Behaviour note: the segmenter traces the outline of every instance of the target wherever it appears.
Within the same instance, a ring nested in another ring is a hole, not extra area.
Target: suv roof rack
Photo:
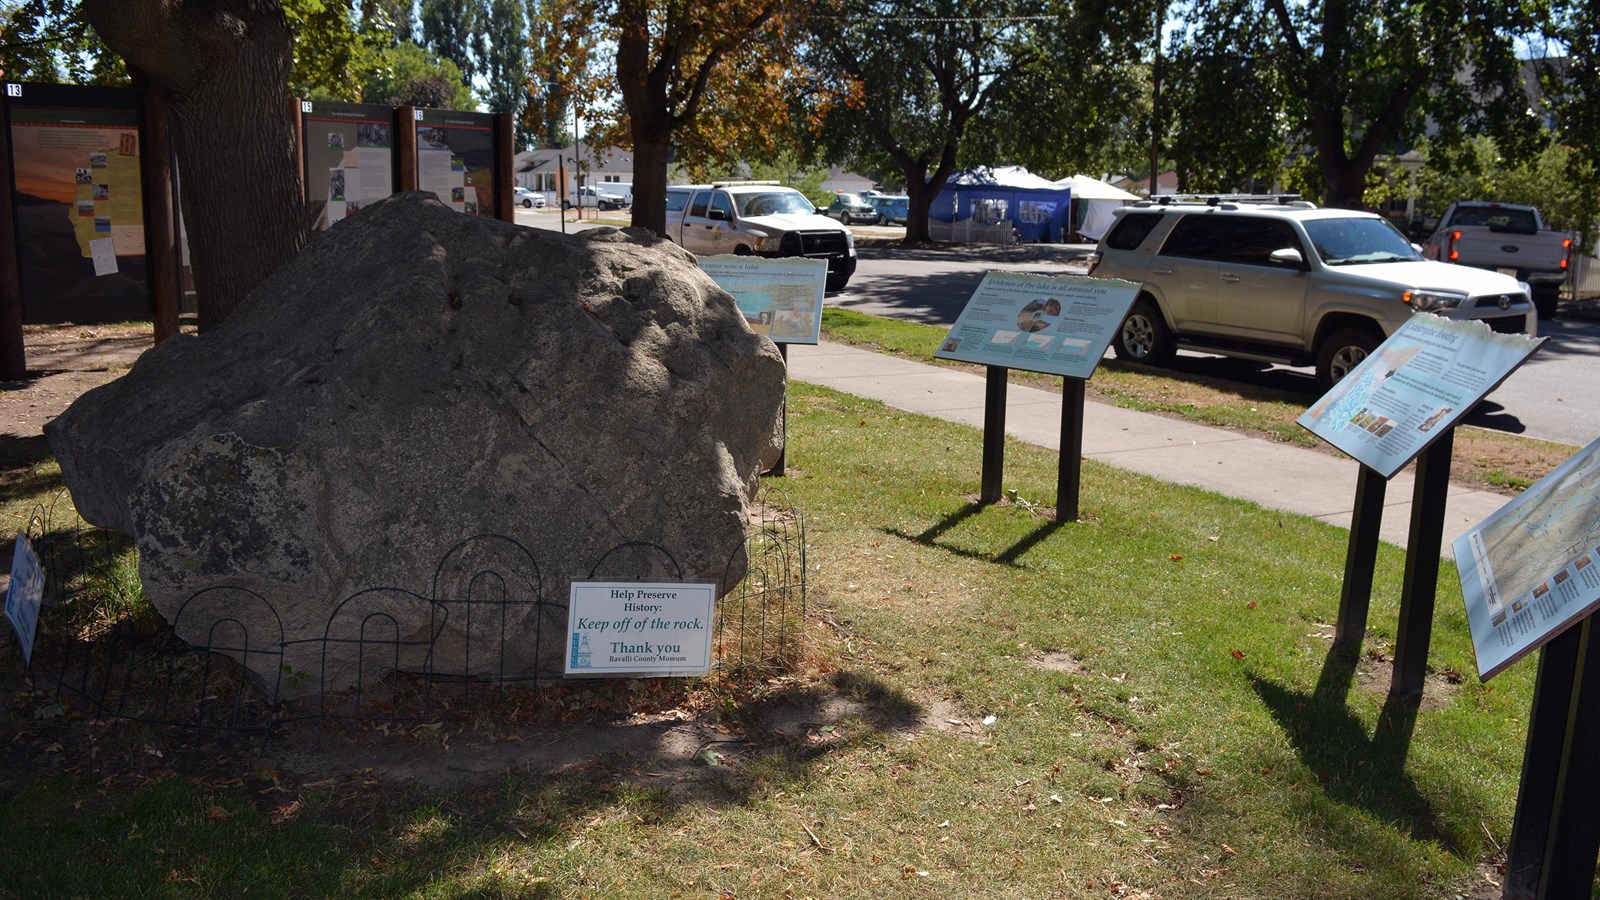
[[[1296,193],[1276,194],[1213,193],[1160,194],[1151,199],[1135,203],[1136,206],[1166,206],[1178,204],[1201,204],[1212,207],[1224,206],[1228,208],[1236,208],[1242,204],[1274,205],[1294,208],[1311,209],[1316,208],[1315,204],[1301,199],[1301,195]]]
[[[712,187],[717,188],[735,186],[780,186],[781,182],[774,180],[720,180],[713,182]]]

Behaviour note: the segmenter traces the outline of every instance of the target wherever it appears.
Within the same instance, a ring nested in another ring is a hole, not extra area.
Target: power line
[[[835,19],[843,21],[880,23],[889,22],[948,24],[1001,23],[1040,21],[1052,21],[1067,18],[1065,14],[1040,14],[1038,15],[959,17],[889,16],[820,16],[819,18]]]

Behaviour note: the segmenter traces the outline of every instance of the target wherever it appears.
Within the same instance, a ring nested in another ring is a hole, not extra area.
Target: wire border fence
[[[506,534],[480,534],[458,542],[439,562],[428,595],[396,587],[366,587],[335,604],[320,635],[287,635],[281,616],[266,597],[247,589],[219,584],[193,593],[167,623],[133,615],[134,575],[125,569],[130,541],[120,534],[88,526],[72,510],[68,524],[57,526],[59,495],[50,507],[37,508],[26,529],[46,573],[45,617],[41,621],[30,670],[36,688],[92,717],[205,730],[264,732],[302,721],[424,722],[437,715],[440,691],[459,691],[464,699],[486,689],[569,681],[561,668],[568,604],[566,597],[550,597],[534,553]],[[779,489],[763,482],[743,540],[727,553],[712,632],[713,670],[732,673],[766,673],[794,663],[807,606],[805,520]],[[683,568],[668,548],[652,542],[628,541],[604,551],[589,569],[589,580],[682,581]],[[514,671],[507,663],[508,640],[526,640],[525,632],[511,626],[532,619],[535,664],[531,671]],[[358,667],[337,679],[356,687],[335,689],[329,677],[330,654]],[[322,659],[316,674],[294,671],[285,660],[309,652]],[[441,665],[440,640],[451,640],[457,666]],[[426,621],[425,633],[405,633],[400,624]],[[502,566],[475,568],[474,559],[511,560]],[[200,642],[181,640],[179,634],[206,635]],[[310,692],[295,682],[316,677]],[[94,592],[85,588],[90,577],[100,586]]]

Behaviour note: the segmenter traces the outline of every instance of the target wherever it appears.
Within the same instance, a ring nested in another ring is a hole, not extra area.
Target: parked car
[[[633,201],[632,183],[614,182],[604,182],[599,185],[600,189],[621,196],[625,206],[631,208]]]
[[[846,192],[837,192],[823,214],[838,219],[842,224],[861,223],[876,223],[878,216],[877,209],[858,195]]]
[[[1425,257],[1449,263],[1498,271],[1530,283],[1535,305],[1541,319],[1555,318],[1557,311],[1559,292],[1568,275],[1573,241],[1571,235],[1545,227],[1538,210],[1532,206],[1475,201],[1459,201],[1450,205],[1427,240],[1423,253]]]
[[[543,195],[521,186],[514,186],[513,191],[513,204],[526,208],[544,208],[547,202]]]
[[[899,196],[880,194],[874,194],[865,199],[875,208],[878,214],[876,223],[880,225],[893,224],[905,225],[909,217],[909,198],[905,196]]]
[[[572,209],[579,202],[574,200],[573,196],[580,198],[583,207],[599,209],[603,211],[622,209],[628,205],[624,196],[613,192],[604,185],[598,187],[586,186],[579,189],[574,195],[562,200],[562,209]]]
[[[666,237],[697,255],[736,254],[770,258],[799,257],[827,260],[828,270],[825,286],[830,292],[843,289],[855,270],[857,261],[853,235],[846,226],[823,216],[801,192],[768,181],[733,181],[704,185],[669,186],[667,190]]]
[[[1137,203],[1116,211],[1117,220],[1091,257],[1090,274],[1139,282],[1143,287],[1112,342],[1118,358],[1162,364],[1180,347],[1237,358],[1297,366],[1314,365],[1319,386],[1325,390],[1345,375],[1412,314],[1427,311],[1452,319],[1480,319],[1499,332],[1534,332],[1537,326],[1528,285],[1504,274],[1425,260],[1396,228],[1377,214],[1321,208],[1302,202],[1244,202],[1236,200],[1212,202]]]

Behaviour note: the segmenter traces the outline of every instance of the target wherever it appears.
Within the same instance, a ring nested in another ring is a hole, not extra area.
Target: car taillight
[[[1090,253],[1088,258],[1089,262],[1087,275],[1092,275],[1100,262],[1102,254],[1098,251]]]
[[[1563,240],[1563,246],[1564,254],[1560,264],[1560,269],[1564,272],[1568,269],[1570,261],[1570,254],[1572,242],[1571,238]]]
[[[1455,247],[1461,236],[1461,232],[1457,230],[1450,233],[1448,248],[1448,260],[1456,263],[1459,259],[1459,251]]]

